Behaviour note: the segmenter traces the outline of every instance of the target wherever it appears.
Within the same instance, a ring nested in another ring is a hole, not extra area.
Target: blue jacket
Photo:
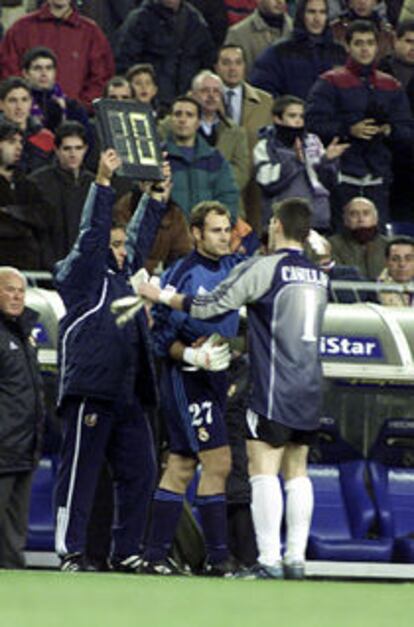
[[[361,178],[368,174],[389,179],[391,175],[391,167],[392,149],[411,144],[414,140],[414,125],[407,98],[399,82],[394,78],[371,67],[366,68],[349,59],[345,67],[334,69],[322,75],[315,84],[309,95],[306,111],[306,125],[309,131],[316,133],[326,145],[337,135],[344,141],[350,141],[351,145],[343,154],[340,160],[340,172],[350,176]],[[365,118],[375,118],[379,124],[390,123],[392,131],[390,137],[378,135],[370,141],[355,138],[350,135],[350,127]]]
[[[172,170],[173,178],[172,200],[181,207],[187,219],[193,207],[199,202],[205,200],[215,200],[223,203],[230,212],[233,225],[238,215],[240,197],[239,190],[229,163],[217,149],[211,147],[198,133],[193,153],[190,158],[183,149],[176,144],[170,133],[166,143],[166,149]]]
[[[257,58],[250,77],[251,84],[270,93],[275,97],[287,94],[306,99],[313,84],[320,74],[338,65],[345,63],[346,55],[344,48],[339,44],[334,42],[329,29],[325,30],[323,34],[317,39],[309,34],[302,25],[298,24],[288,39],[277,43],[265,49]]]
[[[143,404],[153,404],[156,400],[155,381],[150,352],[146,316],[142,309],[134,321],[119,329],[109,308],[113,300],[133,293],[128,277],[141,267],[152,244],[160,219],[167,207],[144,195],[127,229],[127,259],[123,270],[118,270],[112,253],[109,248],[113,206],[115,195],[114,189],[93,183],[84,205],[78,238],[68,256],[56,264],[55,271],[56,287],[65,304],[66,314],[60,322],[59,335],[59,359],[60,373],[58,403],[67,395],[83,396],[113,401],[123,399],[127,405],[136,393]]]

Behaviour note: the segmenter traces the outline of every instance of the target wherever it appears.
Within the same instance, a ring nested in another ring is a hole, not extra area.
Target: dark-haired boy
[[[57,64],[57,57],[51,49],[43,46],[37,46],[26,51],[22,60],[22,75],[30,86],[33,98],[31,110],[31,117],[45,127],[54,132],[61,123],[67,120],[75,120],[83,124],[90,132],[87,111],[78,103],[65,95],[60,85],[56,82]]]
[[[54,137],[52,132],[45,128],[38,122],[31,117],[32,97],[30,86],[22,77],[9,77],[0,83],[0,108],[3,119],[18,125],[23,134],[24,141],[23,150],[19,164],[20,169],[27,174],[51,161],[53,156],[54,142]]]
[[[317,135],[306,132],[304,125],[304,101],[294,96],[286,95],[276,99],[272,111],[274,123],[260,131],[259,140],[254,149],[253,155],[256,172],[256,181],[262,190],[262,225],[266,228],[271,214],[273,202],[294,196],[306,198],[313,209],[312,227],[324,231],[329,230],[330,222],[329,188],[335,184],[338,166],[337,160],[347,148],[349,144],[339,144],[338,138],[334,138],[325,150]]]
[[[54,244],[56,260],[61,259],[69,253],[78,235],[79,225],[83,206],[91,184],[94,179],[94,174],[85,168],[83,164],[88,147],[86,132],[81,123],[66,121],[58,127],[55,137],[55,163],[39,169],[31,173],[30,180],[36,184],[45,204],[53,209],[57,226],[54,238]]]
[[[374,202],[378,210],[381,227],[389,220],[389,188],[391,180],[391,159],[393,150],[402,150],[413,143],[414,135],[414,124],[406,95],[399,82],[392,77],[377,70],[375,64],[378,47],[378,33],[374,25],[367,20],[356,20],[349,27],[346,34],[346,40],[349,55],[346,66],[330,70],[319,78],[309,94],[306,115],[306,123],[310,131],[317,133],[325,144],[337,136],[350,141],[350,147],[342,156],[340,161],[339,182],[332,194],[332,215],[334,227],[340,227],[342,208],[354,196],[365,196]]]

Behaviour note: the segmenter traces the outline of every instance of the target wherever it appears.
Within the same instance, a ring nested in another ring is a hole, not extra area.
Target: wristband
[[[158,302],[167,306],[170,306],[171,301],[176,292],[175,288],[171,286],[165,288],[160,291],[158,298]]]
[[[183,352],[183,361],[191,365],[195,365],[195,349],[190,347],[186,347]]]

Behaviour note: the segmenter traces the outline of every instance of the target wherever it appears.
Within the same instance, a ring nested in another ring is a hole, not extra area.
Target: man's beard
[[[373,240],[377,236],[378,232],[378,227],[379,226],[375,225],[370,227],[360,227],[356,229],[349,229],[349,232],[352,238],[356,240],[360,244],[366,244]]]

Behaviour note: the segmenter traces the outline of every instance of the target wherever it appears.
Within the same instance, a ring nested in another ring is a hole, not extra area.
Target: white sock
[[[297,477],[285,482],[285,488],[287,497],[286,502],[286,518],[287,536],[286,549],[284,557],[285,562],[290,563],[298,561],[302,563],[305,559],[305,554],[309,533],[313,509],[313,489],[311,481],[308,477]]]
[[[281,559],[280,538],[280,530],[283,506],[282,494],[279,480],[277,476],[267,475],[255,475],[250,478],[250,482],[252,490],[251,509],[256,538],[257,545],[259,553],[258,561],[263,564],[270,566],[274,566]]]

